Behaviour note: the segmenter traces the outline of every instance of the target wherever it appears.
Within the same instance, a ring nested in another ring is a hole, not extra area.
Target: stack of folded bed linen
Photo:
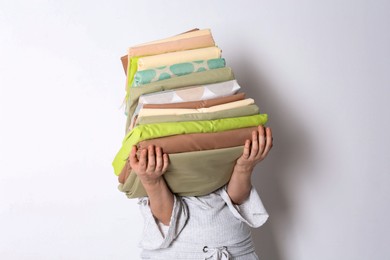
[[[161,147],[164,153],[169,154],[170,164],[164,177],[172,192],[182,196],[199,196],[208,194],[223,186],[229,181],[236,160],[241,156],[245,140],[250,139],[252,131],[256,130],[258,125],[264,125],[267,120],[267,114],[260,114],[259,108],[251,98],[247,98],[234,77],[232,69],[226,66],[225,59],[221,57],[221,50],[216,45],[209,29],[195,29],[175,36],[135,46],[128,49],[128,55],[121,58],[127,76],[126,85],[126,133],[122,145],[113,162],[115,175],[128,175],[127,179],[119,185],[119,190],[125,193],[130,199],[147,195],[137,175],[132,171],[128,158],[134,144],[140,149],[153,145]]]

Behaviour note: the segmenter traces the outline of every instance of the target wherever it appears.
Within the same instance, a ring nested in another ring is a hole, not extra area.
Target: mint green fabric
[[[243,107],[239,107],[220,111],[205,113],[188,114],[178,115],[150,116],[138,117],[135,125],[153,124],[155,123],[174,122],[199,121],[204,120],[211,120],[227,118],[247,116],[254,115],[259,113],[259,107],[254,104]]]
[[[131,150],[133,145],[135,145],[141,141],[166,136],[190,133],[203,133],[225,131],[240,128],[262,125],[266,123],[268,118],[267,114],[257,114],[259,115],[221,119],[201,121],[175,122],[141,125],[134,128],[126,135],[122,143],[122,147],[121,148],[115,157],[112,164],[116,175],[119,175],[123,168]]]
[[[170,164],[164,177],[171,191],[181,196],[202,196],[210,193],[225,185],[229,181],[236,161],[242,154],[244,146],[227,148],[171,154],[169,156]],[[147,196],[145,190],[135,172],[131,171],[124,184],[119,184],[118,189],[126,194],[128,198],[134,198]]]
[[[150,83],[188,74],[198,72],[225,67],[225,59],[221,58],[216,58],[218,59],[203,60],[188,62],[174,64],[151,69],[141,70],[143,71],[137,71],[134,77],[133,84],[131,84],[135,87]]]
[[[216,69],[201,72],[193,73],[181,76],[160,81],[154,82],[137,87],[130,88],[129,96],[126,103],[126,116],[127,114],[126,130],[128,129],[131,122],[131,119],[137,105],[139,97],[144,94],[146,94],[165,90],[178,88],[188,86],[193,86],[209,84],[221,82],[228,81],[235,79],[233,73],[232,69],[228,67]]]

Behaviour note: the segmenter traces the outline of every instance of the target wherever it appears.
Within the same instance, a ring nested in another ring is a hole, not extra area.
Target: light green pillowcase
[[[170,165],[164,175],[167,184],[172,192],[182,196],[202,196],[210,193],[225,185],[229,181],[236,161],[242,154],[244,146],[218,149],[171,154],[169,156]],[[144,188],[136,173],[132,171],[124,184],[119,184],[118,189],[126,194],[128,198],[134,198],[147,196]]]

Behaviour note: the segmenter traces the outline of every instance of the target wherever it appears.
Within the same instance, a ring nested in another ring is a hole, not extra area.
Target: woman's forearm
[[[151,209],[153,216],[158,220],[165,225],[169,225],[173,208],[174,202],[174,196],[167,185],[163,177],[155,182],[151,183],[142,183],[148,195],[149,199],[149,205]]]
[[[232,175],[227,187],[227,192],[229,196],[233,203],[239,205],[241,204],[249,197],[250,193],[252,187],[251,180],[252,169],[245,169],[236,165],[234,168]]]

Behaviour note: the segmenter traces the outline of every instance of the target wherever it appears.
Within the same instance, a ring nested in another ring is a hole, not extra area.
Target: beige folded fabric
[[[236,161],[241,155],[243,151],[243,146],[236,147],[190,152],[174,154],[169,155],[170,164],[167,171],[164,175],[164,177],[171,191],[181,196],[202,196],[210,193],[225,185],[229,181]],[[128,198],[134,198],[147,196],[145,190],[135,172],[130,169],[129,162],[123,171],[130,171],[129,175],[124,184],[119,184],[118,189],[126,194]],[[123,172],[121,176],[125,175]]]
[[[221,56],[221,50],[217,47],[207,47],[203,48],[188,50],[159,54],[151,56],[146,56],[138,58],[138,71],[140,71],[173,64],[201,60],[206,60],[220,58]]]
[[[164,137],[148,140],[142,141],[137,144],[138,152],[142,149],[146,148],[151,145],[162,148],[163,152],[169,154],[186,152],[197,151],[226,148],[231,147],[240,146],[244,145],[246,140],[251,140],[252,136],[252,132],[257,130],[257,127],[251,127],[247,128],[243,128],[225,131],[221,132],[211,133],[201,133],[187,134]]]
[[[202,30],[192,31],[164,39],[146,43],[134,46],[128,49],[128,54],[130,57],[139,56],[147,56],[171,52],[193,49],[215,46],[215,43],[210,30],[208,29],[204,29]]]
[[[143,85],[139,87],[134,88],[130,88],[130,94],[126,106],[127,121],[126,124],[126,132],[129,127],[131,123],[131,119],[138,102],[139,97],[144,94],[165,90],[178,88],[188,86],[194,86],[208,84],[233,80],[234,78],[233,72],[231,68],[225,67],[226,68],[215,69],[201,72],[193,73],[186,75],[165,80],[155,82]]]
[[[233,102],[223,104],[206,108],[192,109],[146,109],[144,108],[140,110],[138,117],[145,116],[150,116],[171,115],[191,114],[202,113],[207,113],[214,112],[231,109],[234,108],[247,106],[253,104],[254,104],[254,100],[250,98],[246,99]]]
[[[164,39],[146,43],[134,46],[128,49],[128,54],[121,57],[121,61],[126,75],[127,69],[129,57],[142,56],[147,56],[171,52],[178,51],[201,48],[216,46],[211,33],[209,29],[200,30],[196,28],[178,35]]]
[[[200,121],[205,120],[211,120],[237,117],[248,116],[259,114],[259,109],[257,105],[254,104],[252,105],[225,110],[215,112],[207,113],[186,114],[178,115],[166,115],[138,117],[136,121],[136,125],[151,124],[157,123],[176,122]]]
[[[222,104],[236,101],[243,100],[245,97],[245,93],[240,93],[233,95],[224,97],[216,98],[205,100],[193,101],[176,103],[158,104],[144,104],[142,108],[160,109],[177,108],[188,108],[190,109],[205,108]]]
[[[210,29],[204,29],[200,30],[198,29],[194,29],[186,32],[181,33],[176,35],[161,39],[148,42],[135,45],[134,46],[129,48],[130,49],[132,49],[138,47],[142,47],[150,45],[168,42],[176,41],[178,40],[192,38],[190,37],[202,36],[210,34]]]

